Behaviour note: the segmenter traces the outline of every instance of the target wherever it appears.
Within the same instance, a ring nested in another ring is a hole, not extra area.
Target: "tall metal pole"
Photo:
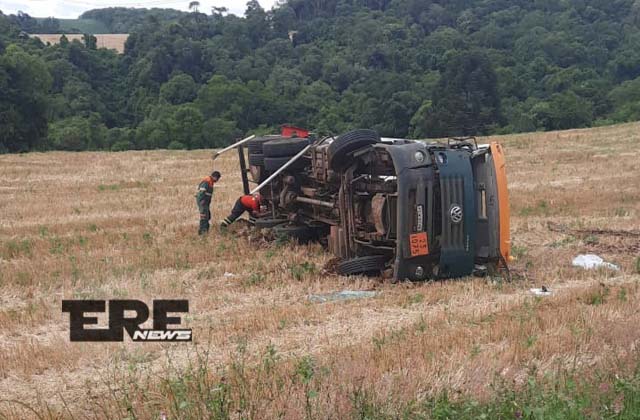
[[[241,172],[243,187],[243,191],[244,195],[249,194],[249,183],[248,181],[246,165],[244,153],[244,149],[243,145],[239,145],[237,148],[239,156],[239,161]]]
[[[251,135],[251,136],[245,138],[217,152],[213,155],[213,159],[215,160],[218,156],[226,152],[251,140],[255,137],[255,135]]]

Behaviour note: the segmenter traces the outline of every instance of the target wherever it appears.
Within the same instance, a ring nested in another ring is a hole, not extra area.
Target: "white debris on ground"
[[[540,287],[542,288],[531,288],[530,291],[532,293],[535,295],[540,296],[548,296],[552,295],[552,291],[548,289],[544,286]]]
[[[225,272],[223,276],[226,278],[235,277],[236,275],[230,272]]]
[[[335,301],[357,299],[368,298],[376,296],[379,292],[371,291],[360,291],[344,290],[344,291],[328,293],[324,294],[313,294],[308,296],[308,298],[311,302],[322,303],[324,302]]]
[[[572,264],[573,266],[582,268],[587,269],[607,268],[615,270],[619,270],[619,267],[616,265],[605,261],[600,257],[594,254],[580,254],[573,259]]]

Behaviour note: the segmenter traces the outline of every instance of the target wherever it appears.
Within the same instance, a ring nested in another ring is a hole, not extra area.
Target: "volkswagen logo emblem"
[[[461,207],[457,204],[453,204],[450,208],[449,213],[451,221],[455,224],[459,224],[462,220],[463,216],[463,212]]]

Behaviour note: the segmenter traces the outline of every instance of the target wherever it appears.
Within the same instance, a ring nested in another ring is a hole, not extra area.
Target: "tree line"
[[[227,14],[224,9],[213,9],[209,13],[114,8],[87,11],[81,18],[98,20],[114,31],[130,33],[124,55],[95,47],[95,38],[86,34],[84,43],[76,41],[50,46],[26,36],[31,17],[0,14],[0,153],[34,150],[107,150],[220,147],[245,134],[272,132],[285,122],[303,126],[327,135],[358,127],[372,128],[389,137],[435,137],[548,130],[595,126],[640,119],[640,0],[347,0],[287,0],[268,12],[251,0],[243,17]],[[46,24],[55,26],[55,18]]]

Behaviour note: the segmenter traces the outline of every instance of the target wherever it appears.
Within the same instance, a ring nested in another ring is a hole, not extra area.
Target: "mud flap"
[[[473,174],[469,152],[462,150],[442,150],[435,153],[440,175],[442,230],[440,238],[441,245],[438,277],[443,278],[468,276],[472,274],[474,266],[476,225],[475,227],[476,213],[474,191]]]

